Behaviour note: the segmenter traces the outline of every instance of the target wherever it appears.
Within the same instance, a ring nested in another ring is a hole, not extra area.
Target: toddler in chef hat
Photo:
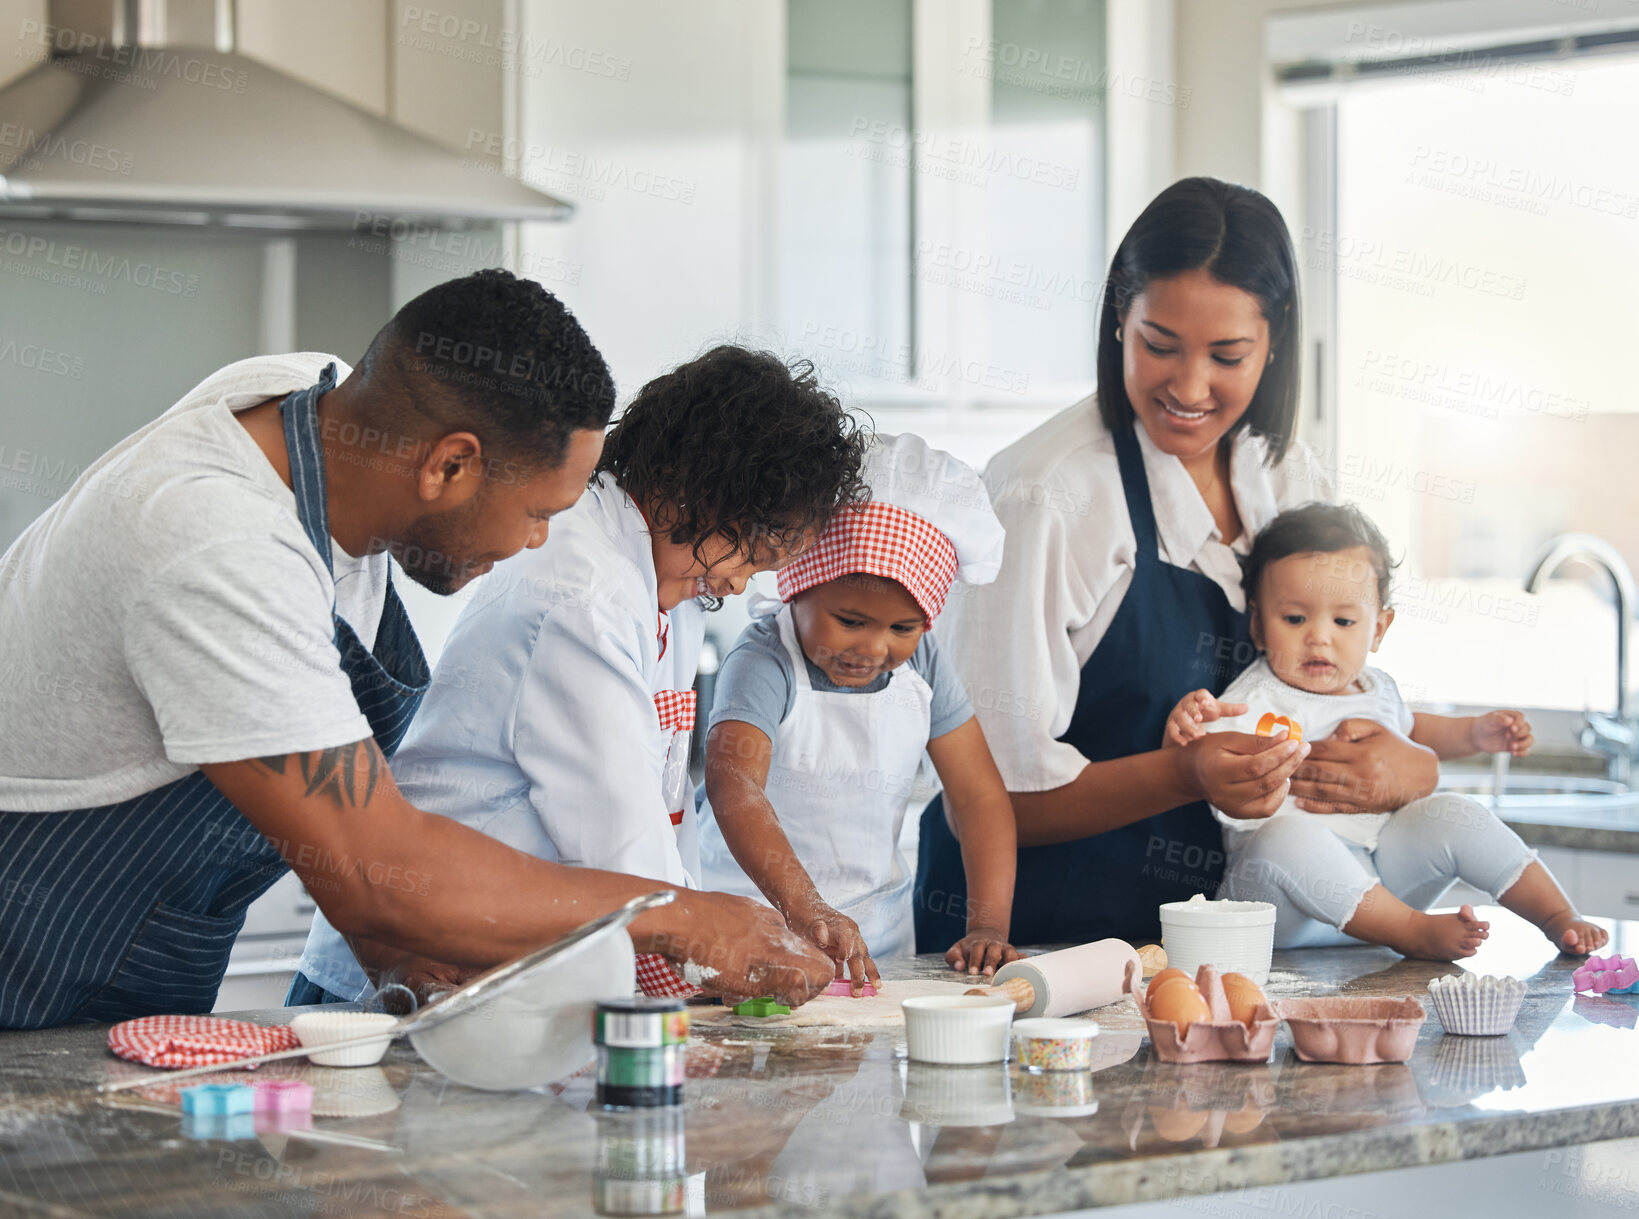
[[[779,604],[762,604],[719,672],[707,741],[701,847],[704,887],[760,898],[778,909],[792,929],[825,950],[852,978],[855,993],[878,980],[874,959],[913,953],[912,874],[898,841],[924,752],[939,775],[969,878],[967,935],[946,952],[954,969],[988,974],[1019,955],[1008,942],[1017,841],[1011,803],[959,678],[929,632],[956,579],[977,585],[997,578],[1005,536],[977,472],[914,435],[878,436],[861,469],[872,496],[867,503],[835,513],[818,541],[778,573]]]

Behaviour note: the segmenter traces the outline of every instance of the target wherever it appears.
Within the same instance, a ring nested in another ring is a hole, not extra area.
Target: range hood
[[[21,46],[39,52],[43,62],[0,91],[0,216],[164,224],[205,224],[264,230],[341,230],[411,223],[460,228],[475,222],[561,220],[571,213],[570,205],[522,184],[483,158],[467,158],[233,51],[233,14],[230,0],[51,0],[47,25]]]

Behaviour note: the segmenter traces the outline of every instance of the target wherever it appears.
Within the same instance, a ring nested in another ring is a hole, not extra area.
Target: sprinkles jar
[[[1015,1058],[1020,1067],[1030,1072],[1057,1071],[1084,1071],[1090,1069],[1092,1058],[1092,1042],[1098,1031],[1098,1024],[1090,1020],[1071,1018],[1029,1018],[1014,1021],[1012,1028],[1016,1051]]]

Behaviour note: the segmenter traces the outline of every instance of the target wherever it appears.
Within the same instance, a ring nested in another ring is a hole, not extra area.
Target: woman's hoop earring
[[[1123,342],[1122,328],[1119,325],[1114,332],[1114,339],[1119,344]]]

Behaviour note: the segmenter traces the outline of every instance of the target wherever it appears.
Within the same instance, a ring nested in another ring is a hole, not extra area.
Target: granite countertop
[[[1512,813],[1505,807],[1498,815],[1529,845],[1632,854],[1639,854],[1639,809],[1624,809],[1592,814],[1583,810],[1553,811],[1537,808],[1521,814]]]
[[[1029,1215],[1479,1157],[1639,1134],[1639,997],[1572,996],[1569,961],[1518,919],[1494,909],[1492,939],[1467,968],[1527,978],[1530,991],[1514,1031],[1501,1038],[1445,1037],[1431,1013],[1409,1064],[1350,1067],[1298,1063],[1283,1026],[1268,1064],[1166,1065],[1154,1059],[1129,999],[1098,1011],[1100,1067],[1090,1075],[1032,1076],[1004,1067],[938,1068],[905,1061],[902,1031],[719,1028],[695,1033],[683,1108],[642,1114],[598,1113],[585,1075],[558,1089],[496,1095],[452,1085],[397,1043],[379,1068],[341,1070],[273,1063],[261,1075],[309,1078],[334,1116],[316,1117],[317,1137],[269,1133],[232,1140],[189,1132],[163,1095],[98,1100],[90,1086],[140,1070],[109,1055],[102,1025],[0,1035],[0,1211],[44,1214],[448,1217],[734,1211],[751,1217],[800,1214],[986,1216]],[[1403,960],[1386,949],[1364,947],[1276,953],[1269,995],[1426,995],[1427,980],[1457,967]],[[883,972],[902,978],[950,977],[937,959],[922,958]],[[1639,923],[1617,923],[1613,949],[1639,951]],[[290,1013],[267,1010],[252,1017],[282,1023]]]

